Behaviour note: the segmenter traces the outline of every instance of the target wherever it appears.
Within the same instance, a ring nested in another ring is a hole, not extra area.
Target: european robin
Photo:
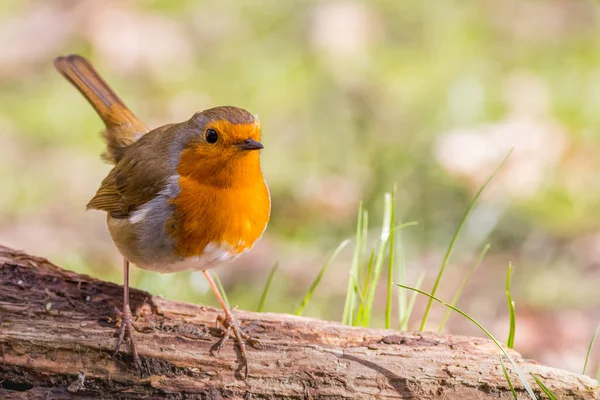
[[[237,340],[245,365],[245,377],[249,373],[244,341],[258,343],[242,331],[225,303],[208,270],[234,258],[250,249],[262,236],[270,216],[270,195],[261,171],[259,151],[263,146],[260,142],[261,128],[257,117],[243,109],[229,106],[217,107],[198,112],[185,122],[166,125],[150,131],[133,113],[106,83],[86,59],[76,55],[55,58],[54,64],[58,71],[79,90],[99,115],[106,127],[104,134],[106,149],[102,157],[114,166],[86,208],[106,211],[108,228],[115,244],[124,259],[124,291],[122,319],[115,348],[115,356],[127,334],[135,363],[141,369],[132,329],[133,324],[128,295],[129,262],[143,269],[164,273],[201,269],[226,314],[222,321],[225,331],[216,348],[221,348],[232,332]]]

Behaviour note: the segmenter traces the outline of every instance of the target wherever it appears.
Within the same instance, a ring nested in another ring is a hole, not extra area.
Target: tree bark
[[[213,326],[219,311],[212,308],[168,300],[137,290],[131,290],[132,309],[137,318],[136,340],[143,366],[143,375],[133,366],[129,346],[125,345],[117,359],[111,359],[116,331],[115,308],[121,307],[123,287],[57,268],[46,260],[0,246],[0,399],[99,399],[123,398],[140,399],[405,399],[513,399],[500,365],[498,350],[491,341],[480,338],[347,327],[338,323],[288,315],[239,311],[235,313],[246,332],[261,339],[261,349],[249,348],[250,370],[248,379],[243,380],[239,351],[231,339],[218,355],[212,354],[221,332]],[[600,399],[599,382],[587,377],[539,365],[511,351],[520,368],[527,374],[536,374],[559,399]],[[520,398],[528,398],[512,368],[508,365],[512,382]],[[532,385],[539,394],[539,389],[530,378]]]

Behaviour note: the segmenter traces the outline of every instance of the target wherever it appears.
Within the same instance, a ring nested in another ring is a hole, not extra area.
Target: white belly
[[[214,243],[209,243],[205,248],[202,255],[198,256],[187,257],[180,259],[153,264],[135,264],[140,268],[161,273],[170,273],[190,270],[194,271],[210,269],[228,262],[239,256],[227,245],[218,245]]]

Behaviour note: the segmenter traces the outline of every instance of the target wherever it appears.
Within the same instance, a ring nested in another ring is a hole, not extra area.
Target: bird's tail
[[[107,146],[102,158],[114,164],[121,158],[124,148],[138,139],[149,130],[133,113],[114,92],[86,59],[78,55],[60,56],[54,60],[54,64],[58,71],[69,81],[73,84],[94,108],[106,126],[104,136]]]

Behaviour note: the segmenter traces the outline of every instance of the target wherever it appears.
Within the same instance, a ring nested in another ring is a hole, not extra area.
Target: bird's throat
[[[238,155],[226,158],[207,158],[198,160],[193,158],[193,154],[187,153],[182,154],[181,161],[177,171],[180,176],[196,181],[201,184],[217,188],[223,187],[232,188],[241,188],[253,186],[264,181],[260,165],[259,151],[243,151]]]

